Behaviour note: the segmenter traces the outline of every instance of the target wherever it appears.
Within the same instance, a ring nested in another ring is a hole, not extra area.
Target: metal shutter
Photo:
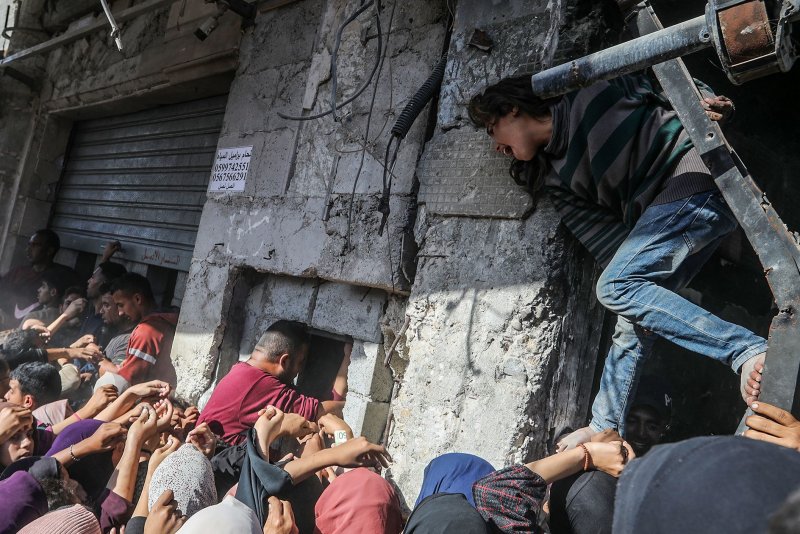
[[[109,240],[117,239],[123,242],[125,260],[188,271],[225,109],[226,95],[118,116],[76,123],[50,226],[60,235],[63,247],[98,254]]]

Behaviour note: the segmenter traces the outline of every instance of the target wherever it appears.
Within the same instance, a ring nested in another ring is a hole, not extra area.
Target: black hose
[[[443,55],[424,84],[420,87],[407,104],[399,116],[391,130],[392,135],[402,139],[407,135],[414,122],[428,102],[432,99],[441,84],[443,80],[446,63],[446,55]]]

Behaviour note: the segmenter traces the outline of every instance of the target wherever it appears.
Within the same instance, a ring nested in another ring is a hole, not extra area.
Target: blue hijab
[[[431,461],[425,469],[422,487],[416,502],[415,507],[428,496],[438,493],[459,493],[464,495],[471,505],[475,506],[472,493],[472,486],[476,481],[496,470],[486,460],[470,454],[458,453],[449,453],[440,456]]]

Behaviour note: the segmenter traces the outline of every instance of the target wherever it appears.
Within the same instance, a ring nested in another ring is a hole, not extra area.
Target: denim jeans
[[[624,421],[635,394],[640,372],[658,335],[686,349],[712,358],[732,367],[736,372],[747,359],[766,351],[767,341],[742,327],[725,321],[681,297],[674,292],[685,287],[707,260],[723,238],[736,228],[737,221],[716,189],[670,203],[652,206],[646,209],[599,278],[596,291],[599,301],[618,316],[612,343],[604,367],[599,391],[593,402],[591,428],[596,431],[612,428],[624,433]]]

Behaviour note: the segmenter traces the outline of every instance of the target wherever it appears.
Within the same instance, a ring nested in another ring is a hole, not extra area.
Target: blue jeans
[[[690,351],[705,355],[730,366],[737,372],[746,360],[767,350],[766,340],[740,326],[724,321],[675,293],[686,285],[708,259],[723,238],[736,228],[737,222],[717,189],[666,204],[651,206],[646,209],[599,278],[596,290],[599,301],[618,316],[612,343],[604,367],[599,391],[593,402],[591,428],[596,431],[613,427],[623,434],[625,418],[633,400],[641,370],[657,336],[662,337]]]

